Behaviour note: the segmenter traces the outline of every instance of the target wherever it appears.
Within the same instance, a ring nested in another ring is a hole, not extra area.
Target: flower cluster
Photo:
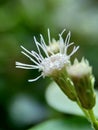
[[[49,76],[53,76],[57,71],[62,69],[65,66],[70,63],[70,57],[78,50],[79,46],[75,47],[75,45],[72,51],[68,56],[67,51],[67,50],[70,46],[74,44],[72,41],[72,43],[68,43],[70,42],[71,33],[70,32],[68,33],[66,38],[65,41],[63,40],[62,35],[65,31],[65,30],[60,34],[59,35],[59,39],[56,43],[56,41],[54,38],[51,42],[50,36],[50,32],[48,28],[48,44],[47,46],[42,35],[40,35],[40,43],[37,41],[35,37],[34,36],[34,41],[36,45],[38,52],[38,53],[32,50],[33,51],[28,51],[27,49],[22,46],[20,47],[24,50],[20,52],[30,59],[33,63],[33,65],[26,64],[18,62],[16,62],[16,66],[17,68],[30,69],[39,69],[37,70],[41,71],[41,75],[34,79],[31,79],[27,81],[31,82],[35,81],[41,77]],[[45,57],[42,55],[41,50],[44,52],[45,56]],[[55,50],[58,49],[58,53],[55,54]],[[57,48],[54,47],[56,46]]]
[[[51,77],[57,83],[60,88],[65,94],[70,99],[77,102],[79,101],[82,107],[86,109],[90,109],[94,107],[95,103],[94,83],[94,77],[92,74],[92,67],[90,66],[88,61],[83,58],[80,63],[76,58],[74,61],[73,65],[71,64],[70,57],[78,50],[79,46],[74,46],[71,53],[69,55],[67,52],[69,47],[73,45],[74,43],[72,42],[71,44],[70,41],[71,33],[69,32],[66,37],[65,40],[62,37],[62,36],[65,31],[64,29],[59,35],[59,40],[51,39],[50,36],[50,32],[48,28],[48,43],[47,45],[42,35],[40,35],[40,42],[37,41],[36,37],[34,37],[34,41],[38,52],[36,52],[32,50],[30,51],[25,48],[22,45],[21,48],[24,49],[20,52],[30,59],[33,63],[32,65],[18,62],[16,62],[16,66],[17,68],[28,69],[36,69],[40,71],[41,73],[37,78],[28,80],[30,82],[36,81],[37,80],[41,77],[47,77],[45,76]],[[44,53],[44,57],[43,55]]]

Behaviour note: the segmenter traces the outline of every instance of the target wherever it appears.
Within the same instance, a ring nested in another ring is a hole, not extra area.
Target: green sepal
[[[65,68],[64,68],[61,70],[60,71],[58,74],[58,75],[53,76],[54,81],[57,83],[60,88],[68,98],[74,101],[78,100],[77,99],[75,90],[73,82],[72,82],[67,73]]]
[[[86,75],[82,77],[77,78],[79,77],[75,78],[75,77],[72,79],[74,83],[77,95],[83,108],[88,109],[92,109],[95,105],[96,100],[95,102],[95,100],[96,98],[94,90],[94,76],[92,75]]]

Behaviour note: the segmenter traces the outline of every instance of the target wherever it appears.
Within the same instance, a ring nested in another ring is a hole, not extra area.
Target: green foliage
[[[53,82],[54,83],[51,83],[48,87],[46,91],[46,99],[49,105],[53,107],[55,109],[61,112],[70,114],[75,115],[79,115],[83,116],[83,113],[82,112],[75,102],[73,102],[67,98],[57,85],[57,84]],[[97,118],[98,116],[98,91],[96,91],[96,104],[94,108],[94,112]]]
[[[47,121],[38,125],[39,126],[35,126],[33,129],[33,127],[28,130],[92,130],[91,126],[90,125],[86,119],[79,117],[67,117],[69,118],[56,119],[52,119],[54,120]]]

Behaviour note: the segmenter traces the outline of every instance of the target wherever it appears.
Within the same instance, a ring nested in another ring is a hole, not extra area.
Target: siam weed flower
[[[69,54],[67,54],[67,52],[68,48],[74,44],[73,41],[71,44],[70,41],[71,34],[70,31],[67,35],[65,40],[63,40],[62,35],[65,31],[66,30],[61,31],[63,32],[59,34],[59,39],[57,42],[54,38],[51,42],[50,33],[49,28],[48,31],[48,45],[46,44],[42,35],[40,35],[40,42],[37,41],[35,37],[34,36],[34,41],[37,48],[38,52],[33,51],[29,51],[25,48],[22,46],[20,47],[24,50],[20,52],[30,59],[33,63],[33,65],[26,64],[18,62],[16,62],[16,66],[17,68],[28,69],[37,69],[42,73],[37,78],[28,80],[30,82],[36,81],[37,80],[41,77],[45,77],[47,76],[51,77],[56,81],[59,86],[64,86],[60,88],[64,91],[65,91],[65,87],[64,89],[65,83],[67,81],[69,85],[73,83],[69,83],[70,81],[69,79],[67,80],[68,76],[66,70],[66,65],[67,67],[70,63],[70,57],[78,50],[79,46],[75,47],[74,45],[72,52]],[[72,94],[73,89],[69,88],[67,93],[71,93]],[[57,47],[58,52],[56,53],[54,52],[54,48],[55,48]],[[41,54],[44,53],[44,56]],[[72,90],[69,92],[69,89]],[[65,77],[66,79],[66,81],[65,82]],[[64,77],[64,80],[61,79],[63,79]],[[63,75],[63,78],[62,77]]]
[[[24,50],[20,52],[30,59],[33,63],[33,65],[26,64],[18,62],[16,62],[16,68],[29,69],[37,69],[42,72],[40,76],[34,79],[28,80],[30,82],[35,81],[41,77],[50,76],[54,75],[56,71],[60,70],[65,66],[70,63],[70,57],[78,50],[79,46],[77,47],[74,46],[73,50],[72,51],[69,55],[67,55],[67,51],[68,47],[69,47],[75,43],[71,42],[73,43],[69,43],[71,34],[69,33],[71,32],[68,33],[66,38],[65,41],[63,40],[62,35],[65,30],[60,34],[59,35],[59,41],[57,41],[57,43],[59,47],[59,52],[55,54],[54,55],[54,51],[52,51],[51,47],[53,43],[51,42],[50,37],[50,33],[49,29],[48,32],[49,46],[47,46],[44,40],[42,35],[40,35],[40,38],[41,42],[39,43],[34,36],[34,40],[38,51],[38,53],[34,51],[29,51],[25,48],[22,46],[20,47]],[[41,53],[41,49],[44,52],[45,56],[45,58]],[[48,54],[50,53],[51,55]],[[50,45],[50,49],[49,47]]]
[[[47,47],[48,54],[51,55],[50,51],[51,53],[51,51],[55,54],[59,52],[59,41],[57,41],[54,39],[52,39],[51,44],[48,46]]]
[[[80,63],[77,58],[76,60],[75,58],[73,65],[69,66],[68,71],[68,72],[71,76],[75,78],[75,77],[78,78],[82,78],[84,76],[93,74],[92,73],[92,68],[89,64],[88,60],[83,58],[82,59]]]
[[[95,103],[95,99],[94,86],[95,79],[92,73],[92,68],[89,64],[88,60],[87,60],[83,58],[82,59],[80,63],[77,59],[74,60],[74,64],[69,66],[67,69],[67,71],[73,82],[74,83],[76,92],[82,106],[83,107],[86,109],[90,109],[94,107]]]

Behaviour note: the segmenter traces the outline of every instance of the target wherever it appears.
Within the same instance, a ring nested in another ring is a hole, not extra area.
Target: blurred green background
[[[69,29],[72,33],[71,41],[73,41],[80,46],[79,51],[71,58],[77,57],[81,60],[83,56],[88,59],[93,67],[93,72],[96,78],[96,82],[95,86],[97,89],[98,81],[98,23],[98,0],[16,0],[0,0],[0,130],[24,130],[47,119],[52,118],[58,115],[58,113],[48,106],[45,99],[45,90],[47,86],[52,80],[48,78],[42,79],[32,83],[28,83],[27,80],[37,76],[39,71],[25,70],[15,68],[15,61],[19,61],[25,63],[32,63],[20,53],[21,50],[20,45],[22,45],[26,48],[30,50],[36,49],[33,39],[34,35],[39,41],[39,34],[42,33],[47,44],[47,40],[48,42],[47,35],[47,28],[49,28],[51,32],[51,36],[58,39],[58,35],[65,27],[69,32]]]

